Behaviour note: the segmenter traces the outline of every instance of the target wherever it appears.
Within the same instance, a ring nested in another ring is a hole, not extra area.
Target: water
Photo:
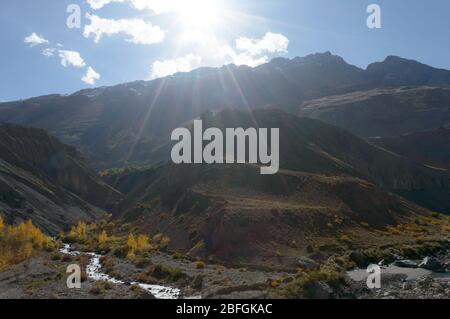
[[[125,282],[116,279],[107,274],[106,274],[101,271],[102,267],[99,259],[103,256],[91,252],[87,253],[82,253],[78,251],[74,251],[69,244],[64,244],[62,248],[60,249],[60,253],[71,256],[75,256],[84,255],[90,256],[90,261],[86,268],[86,273],[89,279],[96,281],[102,281],[107,282],[118,285],[125,284]],[[180,289],[176,288],[168,287],[157,285],[150,285],[142,283],[137,282],[133,282],[132,285],[136,285],[155,296],[158,299],[179,299],[181,294]]]

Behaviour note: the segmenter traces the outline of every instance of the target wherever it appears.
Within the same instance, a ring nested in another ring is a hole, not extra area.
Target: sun
[[[218,0],[183,0],[177,1],[176,12],[178,21],[182,26],[190,31],[204,31],[215,27],[220,23],[221,15],[223,8]]]

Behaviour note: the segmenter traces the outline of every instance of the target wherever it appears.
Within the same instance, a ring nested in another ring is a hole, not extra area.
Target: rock
[[[367,259],[365,255],[360,251],[352,251],[349,256],[349,258],[359,266],[366,266],[366,259]]]
[[[402,260],[398,260],[394,262],[394,265],[398,267],[405,268],[418,268],[418,264],[415,262],[411,260],[404,259]]]
[[[306,294],[307,292],[307,297],[313,299],[328,299],[332,298],[333,294],[333,290],[332,289],[327,283],[321,281],[317,281],[312,283],[307,287]]]
[[[195,277],[192,282],[191,287],[197,290],[201,290],[203,286],[203,282],[204,278],[202,275],[199,275]]]
[[[313,260],[309,258],[305,257],[299,257],[297,260],[297,266],[303,269],[307,270],[311,270],[319,268],[319,265]]]
[[[157,298],[152,294],[148,292],[144,291],[143,291],[141,292],[140,292],[138,296],[137,295],[136,299],[145,300],[152,300]]]
[[[408,282],[404,282],[406,283],[403,283],[402,289],[405,290],[411,290],[412,288],[412,283]]]
[[[419,267],[425,269],[430,270],[436,272],[444,272],[446,268],[437,258],[431,257],[425,257],[421,263],[420,263]]]

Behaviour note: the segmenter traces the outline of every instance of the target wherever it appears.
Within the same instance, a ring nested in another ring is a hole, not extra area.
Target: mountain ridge
[[[96,169],[103,169],[143,163],[148,160],[149,154],[171,130],[209,111],[218,112],[227,109],[252,109],[274,107],[297,114],[299,108],[305,101],[385,86],[383,81],[375,79],[364,70],[348,64],[343,58],[327,52],[294,59],[279,58],[255,68],[231,66],[226,66],[219,68],[203,68],[187,73],[182,73],[148,82],[142,81],[127,83],[115,86],[79,91],[67,96],[50,95],[26,100],[0,104],[0,121],[14,123],[22,126],[43,128],[67,143],[77,147],[94,165]],[[429,67],[432,73],[442,71]],[[384,73],[376,72],[382,80]],[[392,57],[386,60],[391,63]]]

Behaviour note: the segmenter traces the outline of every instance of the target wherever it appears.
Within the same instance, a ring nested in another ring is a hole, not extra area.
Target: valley
[[[404,270],[394,274],[389,272],[395,264],[407,260],[418,263],[425,257],[438,258],[448,272],[448,250],[450,246],[450,186],[448,129],[450,124],[450,72],[393,56],[362,69],[348,64],[342,58],[327,52],[294,59],[277,59],[255,68],[231,66],[204,68],[152,81],[142,81],[81,91],[70,95],[51,95],[0,104],[0,214],[4,227],[0,227],[0,257],[7,261],[0,272],[0,298],[272,298],[371,298],[424,296],[441,298],[446,296],[433,273],[427,272],[403,291]],[[211,139],[202,140],[197,133],[200,119],[205,132],[230,128],[250,129],[277,128],[279,135],[279,169],[276,174],[262,175],[263,164],[256,160],[241,160],[249,154],[243,152],[237,162],[225,164],[225,143],[214,144],[215,162],[173,163],[171,156],[176,140],[171,140],[171,131],[177,128],[195,141],[184,148],[184,156],[193,147],[203,151]],[[348,272],[383,262],[389,281],[389,291],[376,292],[364,290],[364,283],[352,279]],[[69,290],[65,285],[67,265],[80,264],[83,270],[81,290]],[[33,224],[45,234],[45,244],[12,229]]]

